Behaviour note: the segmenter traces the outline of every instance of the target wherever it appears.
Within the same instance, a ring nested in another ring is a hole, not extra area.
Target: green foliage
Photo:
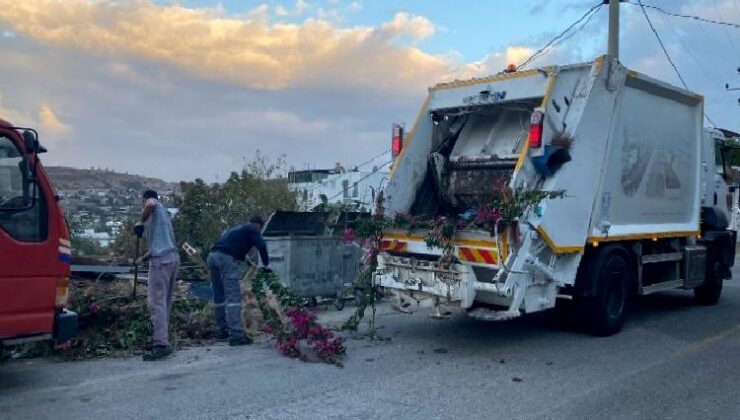
[[[372,276],[378,264],[374,262],[362,266],[358,275],[353,284],[356,293],[358,298],[358,303],[355,312],[346,320],[341,329],[347,331],[357,331],[361,321],[364,317],[367,308],[370,307],[372,311],[372,316],[369,321],[370,330],[374,331],[374,323],[376,307],[376,303],[382,299],[382,294],[379,289],[372,284]]]
[[[515,221],[522,216],[525,210],[530,207],[539,205],[539,203],[546,199],[557,199],[565,196],[565,190],[551,191],[532,190],[530,191],[520,191],[513,195],[508,194],[502,194],[492,203],[493,207],[501,213],[501,219],[500,223],[509,224]]]
[[[181,182],[182,196],[178,201],[179,212],[174,220],[175,233],[178,241],[185,241],[205,252],[228,227],[245,222],[253,215],[261,215],[264,219],[277,210],[294,210],[296,206],[296,195],[288,189],[286,164],[283,158],[272,161],[258,153],[254,160],[247,162],[241,172],[232,172],[226,182],[219,184],[208,184],[200,179],[190,182]]]
[[[71,247],[74,256],[97,256],[102,255],[105,253],[103,249],[97,245],[94,241],[79,236],[78,233],[84,230],[83,224],[76,218],[67,217],[71,238]]]
[[[76,282],[72,284],[69,303],[69,308],[80,315],[80,329],[68,348],[59,350],[61,356],[74,359],[99,357],[113,355],[125,355],[141,351],[145,348],[151,339],[152,328],[145,296],[132,300],[126,283],[113,283],[109,284]],[[213,310],[210,305],[198,300],[181,298],[175,298],[173,304],[170,319],[170,330],[175,342],[182,344],[188,343],[207,342],[213,337]]]
[[[134,227],[138,221],[138,217],[135,215],[129,215],[123,222],[120,230],[111,247],[111,250],[114,256],[120,260],[127,260],[135,258],[137,236],[133,232]],[[145,237],[140,238],[139,251],[139,256],[144,255],[148,249],[148,242]]]

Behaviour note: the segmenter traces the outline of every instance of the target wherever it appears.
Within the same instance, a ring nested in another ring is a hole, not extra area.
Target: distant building
[[[349,205],[356,204],[368,210],[373,210],[375,198],[380,190],[384,187],[388,177],[388,172],[376,170],[368,171],[346,171],[339,167],[332,169],[304,170],[290,172],[288,176],[288,188],[296,194],[299,210],[308,211],[321,204],[321,196],[325,195],[331,204],[343,203]]]

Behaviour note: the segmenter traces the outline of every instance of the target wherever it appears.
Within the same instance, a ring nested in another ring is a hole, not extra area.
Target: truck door
[[[51,192],[45,178],[39,179],[31,170],[41,171],[29,162],[33,154],[25,155],[20,147],[21,139],[16,132],[0,131],[0,339],[52,332],[55,303],[59,243],[52,243],[51,239],[58,237],[58,226],[51,225],[48,205]]]

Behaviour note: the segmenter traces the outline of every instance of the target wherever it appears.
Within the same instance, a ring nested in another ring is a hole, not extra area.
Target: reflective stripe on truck
[[[474,265],[498,267],[499,263],[499,250],[495,241],[472,240],[466,239],[456,239],[454,242],[455,249],[453,254],[462,262]],[[439,248],[431,248],[426,245],[423,236],[410,234],[386,233],[380,245],[382,251],[393,253],[405,253],[440,256],[442,255],[443,250]],[[503,240],[500,245],[500,251],[505,260],[508,247],[507,241]]]

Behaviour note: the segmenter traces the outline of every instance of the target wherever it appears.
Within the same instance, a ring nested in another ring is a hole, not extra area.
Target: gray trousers
[[[153,344],[160,346],[169,346],[168,336],[169,318],[179,261],[179,257],[176,251],[159,257],[151,257],[149,264],[148,289],[148,306],[153,327]]]
[[[244,327],[241,315],[242,301],[240,282],[241,277],[239,268],[234,258],[226,254],[216,251],[209,253],[207,261],[211,279],[214,301],[215,320],[218,328],[222,331],[228,331],[231,338],[235,338],[244,336]]]

